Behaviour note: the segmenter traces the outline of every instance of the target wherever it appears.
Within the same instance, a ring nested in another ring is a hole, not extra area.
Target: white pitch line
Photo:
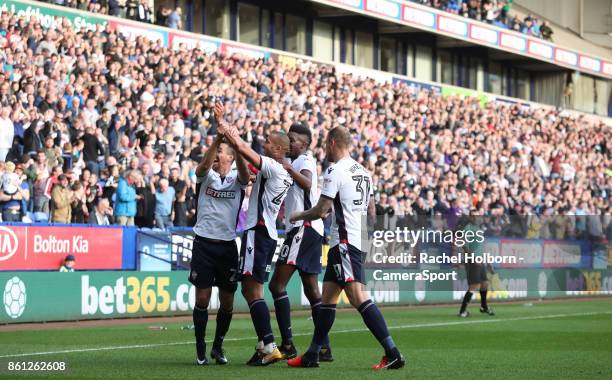
[[[600,315],[612,314],[612,311],[594,312],[572,313],[532,316],[500,319],[496,318],[477,320],[466,320],[451,322],[428,323],[407,325],[389,326],[389,329],[405,329],[435,327],[440,327],[472,324],[491,323],[508,322],[530,320],[548,319],[570,317]],[[0,355],[0,358],[10,358],[59,354],[91,352],[115,350],[128,349],[149,348],[182,345],[193,344],[192,339],[191,341],[151,344],[101,347],[39,352],[4,355]],[[357,329],[333,330],[329,334],[336,334],[360,332],[366,332],[370,330],[364,328]],[[228,338],[224,341],[236,341],[253,340],[253,337],[245,337],[241,338]],[[309,336],[313,333],[297,333],[292,336]]]

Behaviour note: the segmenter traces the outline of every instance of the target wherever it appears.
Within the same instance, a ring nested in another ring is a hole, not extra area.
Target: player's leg
[[[215,337],[211,351],[211,358],[215,359],[217,364],[226,364],[228,361],[222,347],[223,341],[231,323],[233,314],[234,295],[237,289],[237,273],[239,269],[237,245],[235,241],[230,241],[219,244],[219,249],[216,253],[215,280],[215,284],[219,290],[219,297],[220,305],[217,313]]]
[[[193,253],[190,268],[189,281],[196,287],[195,298],[195,304],[193,312],[194,333],[196,341],[197,364],[202,365],[208,364],[208,359],[206,355],[205,333],[208,320],[208,308],[210,300],[211,291],[214,281],[214,261],[211,255],[215,249],[214,245],[204,241],[200,237],[195,237],[192,251]]]
[[[489,307],[487,302],[488,284],[488,280],[483,280],[485,281],[481,281],[479,290],[481,299],[481,303],[480,312],[483,313],[493,316],[495,315],[494,311],[490,308]],[[484,275],[486,279],[486,271],[485,272],[483,268]]]
[[[269,309],[263,297],[263,286],[268,280],[272,259],[277,245],[276,240],[270,238],[265,227],[259,227],[255,230],[250,230],[246,232],[241,251],[242,293],[248,303],[253,323],[259,340],[255,355],[247,363],[255,366],[268,365],[283,358],[275,343],[271,325]]]
[[[318,279],[318,275],[316,274],[300,272],[301,281],[303,286],[305,296],[306,296],[310,303],[312,316],[315,327],[320,317],[320,311],[322,304],[322,300],[321,293],[319,289]],[[319,361],[333,361],[333,358],[328,336],[326,336],[323,343],[319,356]]]
[[[355,281],[346,285],[344,289],[350,304],[359,311],[365,324],[382,346],[385,352],[380,364],[374,367],[376,369],[397,369],[404,366],[405,361],[395,344],[389,332],[385,319],[376,304],[371,300],[363,289],[363,284],[359,282]]]
[[[211,358],[215,359],[216,363],[222,365],[227,364],[228,360],[222,347],[223,341],[231,323],[233,312],[234,296],[235,290],[228,290],[220,287],[219,290],[219,297],[220,305],[217,314],[215,336],[210,354]]]
[[[464,295],[461,305],[460,310],[458,315],[463,318],[470,316],[467,308],[472,298],[474,293],[480,288],[480,283],[481,279],[478,270],[479,264],[465,264],[466,274],[468,285],[468,289]]]
[[[332,271],[330,262],[326,270],[325,279],[323,285],[322,303],[319,309],[318,317],[315,326],[313,337],[310,345],[308,349],[303,355],[287,361],[288,365],[292,367],[319,367],[319,356],[321,349],[327,340],[326,340],[335,320],[337,300],[342,290],[342,286],[338,283],[332,280],[333,275],[329,275]]]
[[[291,327],[290,306],[289,298],[286,291],[286,287],[296,269],[294,265],[281,264],[277,263],[275,270],[269,285],[269,289],[273,297],[276,317],[282,339],[280,350],[283,354],[284,358],[291,358],[295,357],[297,353],[293,344]]]
[[[249,306],[252,321],[259,341],[258,348],[262,354],[257,361],[253,362],[249,361],[250,365],[267,365],[282,359],[282,355],[276,346],[271,326],[270,313],[269,309],[263,297],[263,283],[258,282],[253,276],[248,276],[243,279],[242,284],[242,293]]]
[[[194,331],[196,343],[197,361],[197,365],[204,365],[208,364],[208,359],[206,356],[206,351],[205,336],[208,319],[208,307],[211,295],[211,287],[203,289],[196,287],[195,298],[195,305],[193,311],[193,315]]]

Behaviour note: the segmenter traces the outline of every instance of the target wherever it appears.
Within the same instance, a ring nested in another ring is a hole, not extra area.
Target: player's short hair
[[[234,157],[236,157],[236,152],[234,148],[230,143],[226,141],[222,141],[221,144],[224,144],[227,148],[228,153],[232,155]]]
[[[343,127],[335,127],[329,132],[327,137],[328,141],[334,141],[338,147],[343,148],[349,148],[350,144],[350,135],[349,130]]]
[[[280,145],[285,151],[289,151],[290,143],[289,137],[285,133],[279,132],[272,132],[269,136],[273,139],[274,144]]]
[[[308,145],[310,145],[312,141],[312,134],[309,128],[305,125],[301,123],[296,123],[292,124],[288,132],[292,132],[306,137],[308,142]]]

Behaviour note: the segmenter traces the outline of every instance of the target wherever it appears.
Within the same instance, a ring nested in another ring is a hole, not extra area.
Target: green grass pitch
[[[414,307],[382,309],[395,340],[407,359],[407,366],[399,371],[374,372],[369,367],[380,359],[381,348],[365,327],[357,311],[339,312],[330,336],[335,358],[334,363],[323,363],[319,369],[292,369],[282,362],[263,368],[248,367],[243,364],[252,354],[255,342],[251,320],[243,317],[235,318],[224,344],[231,364],[224,366],[195,367],[194,360],[193,330],[180,330],[186,322],[166,323],[167,330],[157,331],[147,329],[153,322],[142,319],[142,324],[19,331],[0,331],[0,378],[39,377],[53,377],[109,379],[129,378],[138,379],[320,379],[408,378],[415,379],[507,379],[535,379],[554,378],[589,379],[610,378],[612,371],[612,298],[583,301],[535,302],[531,307],[520,304],[494,304],[497,316],[491,317],[478,313],[477,304],[471,304],[472,317],[465,319],[456,318],[457,307]],[[61,373],[7,372],[8,361],[65,361],[70,369]],[[292,319],[297,349],[305,349],[311,337],[312,323],[304,313]],[[211,320],[208,327],[209,336],[213,334],[215,322]]]

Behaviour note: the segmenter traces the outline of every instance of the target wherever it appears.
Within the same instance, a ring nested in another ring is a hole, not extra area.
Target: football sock
[[[487,308],[488,310],[487,299],[487,289],[483,289],[485,290],[480,290],[481,302],[481,307],[486,310]]]
[[[473,295],[474,294],[470,291],[467,291],[464,296],[461,307],[460,312],[461,313],[465,312],[469,303],[470,302]]]
[[[389,333],[386,323],[383,316],[378,307],[374,304],[372,300],[367,300],[358,307],[358,311],[360,312],[365,324],[383,347],[386,353],[390,352],[395,346],[395,344]]]
[[[316,325],[318,318],[319,318],[320,308],[322,304],[321,299],[319,298],[314,301],[311,305],[311,312],[313,320],[313,323]],[[322,345],[324,347],[329,347],[329,337],[325,335],[324,341]]]
[[[266,344],[263,349],[264,354],[268,354],[272,353],[277,346],[275,346],[277,345],[273,342]]]
[[[314,336],[310,347],[307,351],[314,353],[318,353],[326,340],[328,334],[332,327],[335,319],[336,309],[336,304],[322,304],[319,308],[318,318],[315,324]]]
[[[193,316],[194,330],[196,341],[196,348],[199,356],[203,356],[205,351],[205,335],[208,318],[208,312],[207,308],[201,308],[196,305],[193,310]]]
[[[232,318],[232,310],[228,311],[224,309],[219,308],[217,315],[216,324],[216,329],[215,336],[213,344],[213,347],[217,348],[221,348],[223,343],[224,338],[229,328]]]
[[[269,310],[267,305],[263,299],[258,299],[249,303],[250,312],[252,319],[252,321],[258,337],[258,339],[263,341],[264,345],[274,342],[274,338],[271,327]]]
[[[283,345],[292,345],[291,317],[290,319],[290,302],[286,291],[284,291],[276,294],[273,294],[274,298],[274,304],[276,317],[281,335]]]

